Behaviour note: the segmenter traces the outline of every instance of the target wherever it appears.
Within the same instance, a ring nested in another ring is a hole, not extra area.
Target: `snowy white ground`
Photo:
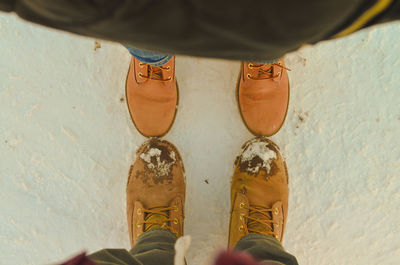
[[[121,45],[100,41],[101,47],[95,51],[95,40],[79,37],[30,24],[8,15],[0,14],[0,264],[46,264],[61,260],[83,249],[92,252],[105,247],[125,248],[129,246],[125,213],[125,187],[128,170],[136,149],[144,140],[131,124],[124,97],[124,84],[130,57]],[[291,97],[290,110],[284,127],[272,139],[280,145],[287,159],[290,176],[290,208],[284,246],[297,257],[300,264],[400,264],[400,43],[400,24],[391,24],[358,33],[350,37],[309,47],[287,56],[287,63],[291,70]],[[183,156],[187,172],[186,234],[192,235],[193,243],[188,254],[189,264],[206,265],[216,251],[226,246],[229,214],[229,186],[235,157],[242,143],[251,138],[242,123],[237,110],[234,94],[240,62],[192,58],[178,56],[177,61],[177,76],[181,91],[181,103],[175,125],[166,138],[176,144]]]

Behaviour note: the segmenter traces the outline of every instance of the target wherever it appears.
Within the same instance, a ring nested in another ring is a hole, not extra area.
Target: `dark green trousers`
[[[177,239],[175,235],[168,230],[160,229],[154,229],[143,234],[138,240],[133,248],[129,251],[122,249],[106,249],[96,252],[88,257],[97,264],[130,265],[173,265],[175,252],[174,245]],[[257,260],[262,261],[267,265],[298,265],[296,258],[285,251],[279,241],[272,237],[258,234],[249,234],[241,239],[237,244],[235,248],[236,251],[244,251],[250,254]]]

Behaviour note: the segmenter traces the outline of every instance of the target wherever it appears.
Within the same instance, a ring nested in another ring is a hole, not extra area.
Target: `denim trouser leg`
[[[259,261],[264,261],[260,264],[271,265],[298,265],[296,258],[284,250],[280,242],[273,237],[260,234],[248,234],[239,240],[234,249],[236,251],[244,251],[248,253],[255,259]]]
[[[169,61],[172,57],[172,55],[159,53],[143,50],[133,47],[125,46],[128,50],[132,56],[133,56],[140,61],[144,63],[146,63],[152,66],[159,66],[163,65]]]
[[[133,248],[129,252],[124,249],[105,249],[92,254],[88,257],[98,265],[106,264],[113,265],[173,265],[175,252],[174,247],[177,237],[169,231],[164,229],[153,229],[141,235]]]
[[[153,66],[160,66],[168,62],[172,57],[172,55],[160,53],[144,50],[129,46],[125,46],[133,57],[144,63],[146,63]],[[281,59],[277,59],[271,60],[267,62],[259,62],[257,63],[264,64],[273,64],[279,61]]]
[[[272,64],[277,63],[280,59],[279,57],[278,59],[270,60],[271,61],[258,62],[256,63],[263,64]]]

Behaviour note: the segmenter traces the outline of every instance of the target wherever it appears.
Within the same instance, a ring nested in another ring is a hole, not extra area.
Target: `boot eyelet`
[[[249,74],[247,74],[247,78],[250,79],[251,79],[251,75]]]
[[[254,66],[252,63],[249,63],[248,66],[248,68],[252,69]]]
[[[174,206],[173,209],[173,211],[178,212],[178,206]]]
[[[168,78],[168,80],[169,82],[172,78],[170,75]]]
[[[139,224],[138,223],[137,228],[140,228],[142,226]]]
[[[141,208],[138,208],[137,211],[137,215],[141,215],[142,211],[141,213]]]
[[[171,67],[169,66],[168,65],[166,69],[167,71],[171,70]]]
[[[177,225],[179,222],[179,221],[176,217],[173,221],[173,223]]]
[[[278,235],[274,235],[274,237],[278,240],[279,240],[279,236]]]
[[[143,78],[142,72],[141,74],[139,71],[138,76]]]
[[[139,67],[142,68],[144,68],[145,64],[143,63],[139,63]]]
[[[240,226],[239,229],[240,232],[243,232],[244,230],[244,226]]]
[[[244,208],[245,204],[246,203],[240,203],[239,207],[242,208]]]
[[[279,209],[277,208],[274,209],[274,214],[277,215],[279,214]]]
[[[244,215],[242,215],[244,214],[240,215],[240,220],[243,221],[244,219]]]
[[[281,72],[278,72],[277,74],[278,78],[281,74]]]

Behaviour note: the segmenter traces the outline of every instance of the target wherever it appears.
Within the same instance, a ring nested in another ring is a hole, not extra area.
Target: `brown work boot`
[[[238,106],[243,120],[246,126],[250,132],[257,136],[270,136],[278,132],[284,122],[287,113],[289,100],[289,81],[286,67],[282,58],[281,60],[273,64],[262,64],[247,62],[242,63],[241,73],[237,91]]]
[[[229,247],[233,248],[242,237],[250,233],[262,234],[275,237],[277,240],[282,241],[288,210],[288,176],[286,164],[279,151],[278,146],[271,141],[262,137],[248,141],[243,147],[242,153],[238,156],[235,162],[235,169],[231,189],[231,212],[229,238]]]
[[[131,246],[133,246],[140,235],[152,229],[161,228],[169,230],[179,237],[183,236],[184,222],[184,215],[185,193],[186,187],[183,162],[179,153],[175,146],[168,142],[155,139],[151,139],[142,145],[137,152],[137,157],[135,163],[131,166],[127,186],[127,216]]]
[[[134,125],[141,134],[147,137],[160,137],[166,134],[170,129],[175,119],[178,102],[178,89],[175,74],[175,57],[171,58],[166,64],[156,67],[143,63],[132,56],[131,62],[126,81],[126,95],[128,107]]]

